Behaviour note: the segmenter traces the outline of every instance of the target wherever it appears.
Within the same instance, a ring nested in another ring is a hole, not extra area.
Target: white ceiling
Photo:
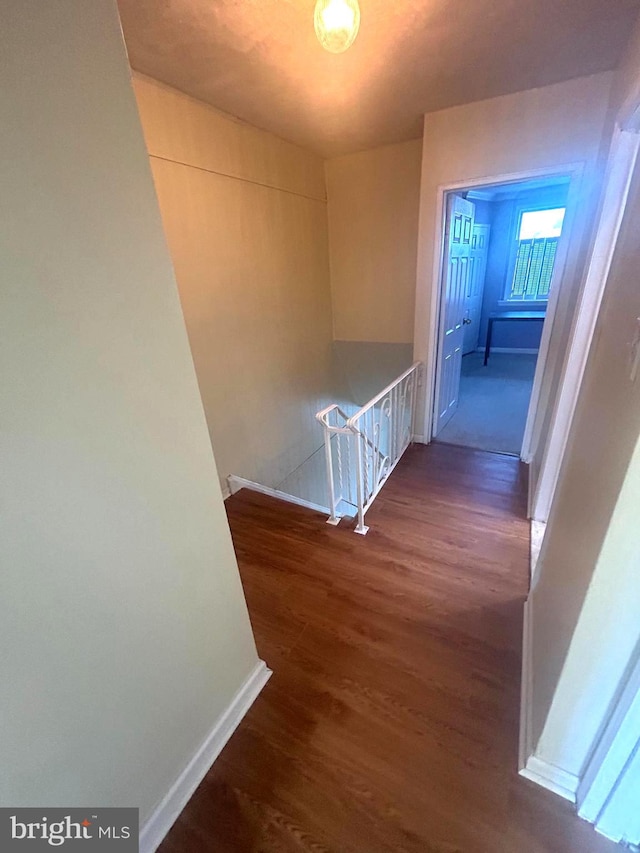
[[[369,0],[360,0],[362,26],[354,45],[344,54],[328,54],[316,41],[313,26],[314,0],[118,0],[126,42],[132,67],[246,121],[328,157],[420,136],[424,112],[611,69],[619,60],[640,7],[640,0]]]

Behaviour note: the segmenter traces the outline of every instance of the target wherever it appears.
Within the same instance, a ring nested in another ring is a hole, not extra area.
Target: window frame
[[[566,202],[560,203],[546,201],[535,204],[522,201],[515,204],[511,226],[512,239],[507,268],[507,273],[502,292],[502,297],[498,302],[499,308],[510,308],[514,310],[544,310],[548,304],[549,298],[532,300],[510,299],[508,295],[511,289],[516,263],[522,219],[523,213],[545,210],[552,210],[564,207],[566,218]],[[565,226],[563,219],[563,224],[560,239]]]

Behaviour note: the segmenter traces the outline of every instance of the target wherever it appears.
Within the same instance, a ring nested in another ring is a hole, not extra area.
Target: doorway
[[[557,269],[570,182],[569,175],[556,175],[452,190],[444,193],[443,258],[440,288],[440,318],[433,415],[433,439],[441,442],[520,456],[529,416],[539,354],[543,349],[543,330],[555,307],[554,282],[559,281]]]

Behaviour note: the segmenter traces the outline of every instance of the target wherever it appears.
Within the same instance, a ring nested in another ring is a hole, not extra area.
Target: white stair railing
[[[316,417],[323,426],[325,450],[326,470],[329,498],[330,516],[327,523],[337,526],[343,514],[342,505],[346,503],[356,507],[357,500],[355,456],[355,448],[353,444],[354,432],[347,426],[349,417],[339,406],[334,404],[317,413]]]
[[[329,524],[337,525],[344,514],[344,503],[357,507],[358,521],[355,532],[364,535],[369,528],[363,523],[366,513],[412,439],[417,385],[420,364],[418,361],[350,417],[337,405],[332,405],[317,413],[316,417],[323,426],[330,511]]]

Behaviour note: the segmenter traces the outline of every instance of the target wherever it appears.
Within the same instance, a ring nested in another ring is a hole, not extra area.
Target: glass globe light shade
[[[353,43],[358,33],[360,22],[360,12],[358,0],[317,0],[314,13],[314,26],[317,37],[323,48],[332,53],[341,53],[347,50]]]

